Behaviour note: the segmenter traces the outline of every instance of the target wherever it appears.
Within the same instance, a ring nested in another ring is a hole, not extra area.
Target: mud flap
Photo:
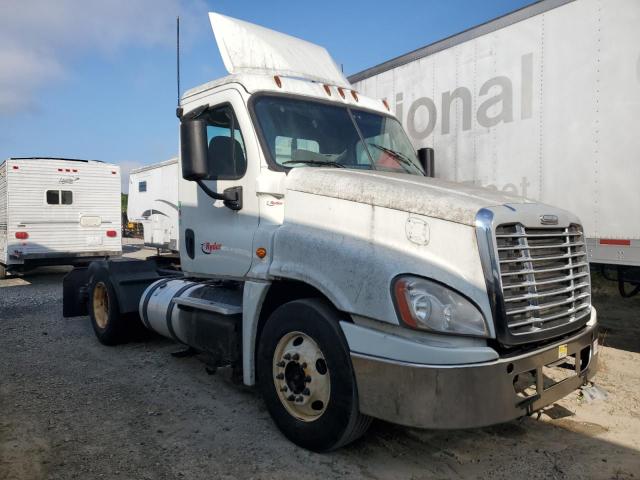
[[[87,289],[89,280],[89,273],[87,267],[76,267],[63,278],[63,317],[68,318],[78,316],[84,316],[88,314],[87,297],[88,293]]]

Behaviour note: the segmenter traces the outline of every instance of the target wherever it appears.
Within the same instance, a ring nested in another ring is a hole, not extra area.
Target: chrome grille
[[[574,323],[585,323],[590,313],[590,279],[585,245],[582,230],[579,225],[571,225],[566,228],[527,228],[519,224],[505,224],[498,226],[495,233],[507,329],[511,335],[524,336],[534,333],[538,334]]]

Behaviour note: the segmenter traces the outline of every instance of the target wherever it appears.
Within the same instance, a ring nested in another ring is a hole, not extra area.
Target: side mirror
[[[208,169],[208,147],[206,127],[206,122],[201,119],[184,119],[181,123],[180,127],[182,175],[185,180],[196,181],[201,180],[207,177]]]
[[[429,147],[417,149],[418,158],[423,169],[426,177],[435,177],[434,162],[434,149]]]

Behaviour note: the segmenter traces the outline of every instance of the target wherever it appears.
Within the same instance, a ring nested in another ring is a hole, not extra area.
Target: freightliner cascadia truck
[[[157,259],[102,261],[71,271],[64,281],[64,316],[89,315],[98,339],[107,346],[127,341],[136,322],[214,360],[216,366],[230,366],[247,386],[256,385],[275,423],[290,441],[317,452],[336,449],[363,435],[373,417],[408,426],[435,429],[469,428],[505,422],[540,410],[585,384],[595,372],[597,360],[597,315],[591,304],[589,270],[580,220],[569,212],[486,189],[428,178],[429,155],[415,151],[387,103],[356,93],[324,48],[268,29],[217,14],[209,14],[228,76],[185,92],[176,111],[180,120],[179,239],[180,267],[166,265]]]

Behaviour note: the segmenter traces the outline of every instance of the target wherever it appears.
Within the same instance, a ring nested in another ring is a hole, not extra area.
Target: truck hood
[[[285,187],[289,190],[335,198],[413,213],[473,226],[477,212],[486,207],[509,204],[533,203],[525,198],[504,194],[496,191],[467,184],[449,182],[432,178],[406,174],[376,171],[360,171],[354,170],[305,167],[292,169],[287,176]]]

